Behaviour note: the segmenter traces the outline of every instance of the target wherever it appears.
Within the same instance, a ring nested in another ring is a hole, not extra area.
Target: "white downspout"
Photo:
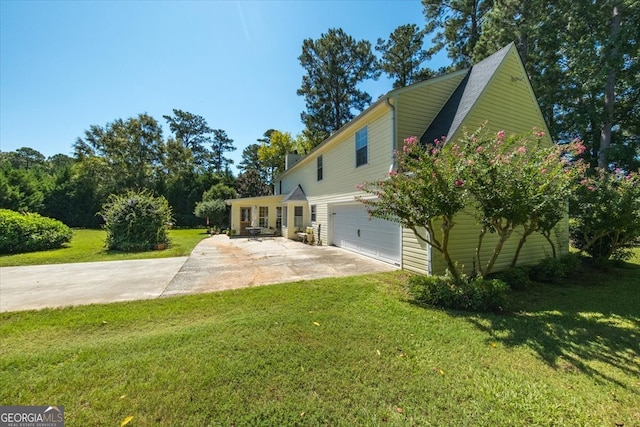
[[[395,152],[397,141],[397,131],[396,126],[397,128],[396,115],[396,109],[395,105],[391,101],[391,99],[388,95],[385,100],[387,105],[391,108],[392,115],[391,118],[392,141],[391,146],[391,156],[392,162],[389,171],[390,173],[395,167]]]
[[[396,169],[396,162],[395,153],[397,141],[397,131],[396,108],[395,103],[391,103],[391,97],[387,96],[385,100],[387,105],[391,108],[391,129],[392,133],[391,150],[391,162],[389,168],[388,173],[390,173]],[[403,236],[404,232],[402,227],[400,227],[400,253],[400,268],[403,268],[403,255],[404,251],[403,244]]]

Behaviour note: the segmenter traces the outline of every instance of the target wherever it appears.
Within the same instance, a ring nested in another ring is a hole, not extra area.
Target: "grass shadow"
[[[471,316],[457,312],[449,313],[456,316],[465,316],[469,322],[488,334],[487,341],[502,343],[506,347],[528,346],[547,364],[555,369],[585,374],[602,383],[613,383],[626,388],[632,383],[631,378],[640,378],[640,265],[626,264],[621,267],[611,267],[606,271],[588,268],[559,284],[536,284],[532,289],[513,293],[513,311],[505,315],[481,314]]]

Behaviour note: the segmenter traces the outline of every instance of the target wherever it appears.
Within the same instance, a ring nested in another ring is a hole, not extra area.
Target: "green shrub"
[[[577,254],[569,254],[556,258],[549,257],[545,258],[536,265],[530,269],[530,276],[532,280],[543,282],[556,282],[567,277],[572,273],[578,270],[581,265],[581,257]]]
[[[629,249],[640,243],[640,173],[628,173],[618,168],[614,173],[598,169],[594,175],[583,180],[583,184],[578,188],[570,202],[570,235],[572,244],[577,248],[593,257],[597,264],[609,259],[624,260],[629,254]]]
[[[497,279],[485,279],[481,277],[471,278],[464,276],[458,280],[449,275],[443,276],[412,276],[409,281],[409,292],[417,304],[433,305],[438,307],[481,312],[500,311],[505,310],[509,288],[506,283]]]
[[[492,276],[506,283],[511,289],[516,290],[524,290],[528,288],[531,284],[530,273],[530,268],[518,266],[519,267],[512,267],[498,273]]]
[[[0,253],[6,254],[11,253],[19,253],[39,251],[59,248],[70,241],[73,233],[71,229],[60,221],[33,213],[22,214],[14,211],[4,209],[0,209]]]
[[[133,251],[142,251],[151,249],[158,245],[169,245],[169,240],[167,230],[172,219],[171,210],[166,199],[162,197],[154,197],[146,191],[137,192],[129,191],[123,195],[111,195],[100,213],[105,222],[104,226],[107,232],[106,245],[108,249],[128,252]]]

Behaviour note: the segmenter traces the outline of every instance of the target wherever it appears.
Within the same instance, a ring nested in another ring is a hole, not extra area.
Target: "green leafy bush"
[[[73,234],[71,229],[60,221],[33,213],[28,213],[24,214],[9,210],[4,209],[0,209],[0,253],[18,253],[31,252],[59,248],[63,245],[71,240]]]
[[[530,269],[530,275],[531,279],[540,282],[556,282],[567,277],[568,276],[579,269],[581,265],[581,257],[577,254],[569,254],[556,258],[548,257],[544,259]]]
[[[624,260],[629,254],[629,248],[633,247],[640,242],[640,173],[627,173],[619,169],[612,173],[599,169],[595,175],[584,179],[570,204],[570,233],[572,244],[577,248],[593,257],[597,263],[610,259]]]
[[[494,277],[506,283],[511,289],[516,290],[524,290],[528,288],[531,284],[530,273],[530,269],[527,267],[523,267],[520,266],[516,267],[509,268],[494,275]]]
[[[448,274],[444,276],[414,276],[410,278],[408,286],[410,295],[414,298],[415,302],[422,305],[433,305],[438,307],[480,312],[497,312],[505,310],[509,288],[506,283],[497,279],[485,279],[481,277],[471,278],[463,275],[459,280]]]
[[[105,222],[104,226],[107,232],[106,245],[108,249],[128,252],[133,251],[142,251],[151,249],[158,245],[166,245],[170,243],[167,230],[172,219],[171,210],[166,199],[162,197],[155,197],[146,191],[137,192],[129,191],[122,195],[111,195],[100,213]]]

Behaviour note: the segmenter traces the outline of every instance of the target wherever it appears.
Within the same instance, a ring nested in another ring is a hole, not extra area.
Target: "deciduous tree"
[[[140,114],[136,117],[125,120],[119,119],[102,127],[95,125],[85,132],[84,138],[78,138],[74,145],[76,159],[82,162],[88,158],[97,157],[104,159],[107,169],[105,178],[110,185],[113,193],[127,189],[134,189],[153,188],[161,166],[163,144],[162,129],[157,121],[152,117],[146,114]]]
[[[576,184],[576,177],[582,173],[582,168],[569,164],[581,150],[582,145],[556,146],[541,146],[541,135],[505,137],[504,131],[492,136],[482,128],[473,133],[466,133],[458,142],[435,141],[432,145],[420,146],[416,137],[406,139],[402,150],[396,153],[399,169],[391,172],[386,179],[364,184],[358,187],[369,195],[356,198],[366,205],[372,216],[394,221],[413,231],[417,237],[442,254],[448,269],[454,277],[459,278],[458,261],[451,256],[449,249],[450,236],[458,214],[466,209],[475,215],[480,226],[476,248],[476,264],[482,276],[491,273],[505,243],[517,228],[522,228],[521,238],[511,262],[516,264],[520,250],[531,233],[540,230],[541,224],[552,228],[565,216],[557,214],[566,208],[567,197]],[[484,238],[487,233],[495,233],[498,237],[488,260],[482,258]]]
[[[600,260],[605,260],[612,257],[622,259],[629,255],[628,248],[638,244],[640,239],[640,174],[636,172],[625,172],[620,168],[611,173],[599,168],[596,175],[585,179],[573,198],[571,204],[572,221],[570,229],[573,244],[579,249]]]
[[[258,156],[261,163],[268,172],[267,180],[266,184],[270,185],[277,176],[285,171],[286,155],[291,154],[305,155],[311,149],[311,145],[305,137],[299,135],[295,140],[289,132],[284,132],[272,130],[269,136],[269,142],[261,145],[258,149]]]

